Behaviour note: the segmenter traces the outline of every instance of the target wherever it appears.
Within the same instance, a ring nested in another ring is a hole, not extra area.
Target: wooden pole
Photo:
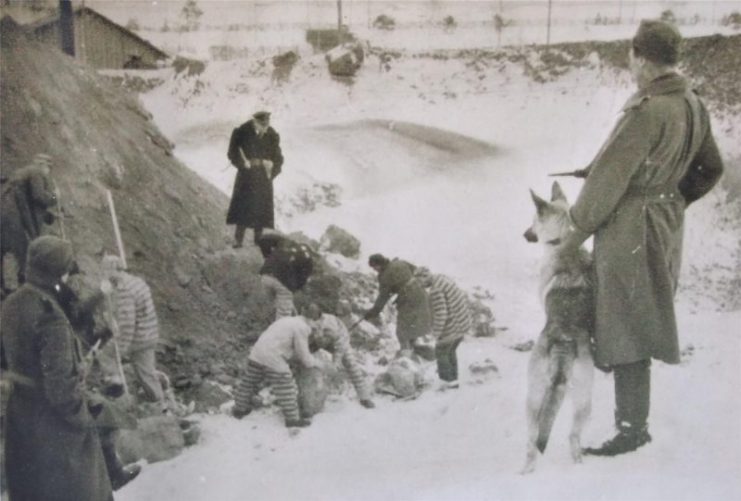
[[[342,0],[337,0],[338,23],[338,35],[340,38],[340,42],[343,42],[342,37]]]
[[[548,47],[550,44],[551,21],[552,7],[552,0],[548,0],[548,9],[547,30],[547,35],[546,46]]]
[[[118,249],[120,258],[124,269],[128,268],[124,249],[119,227],[113,199],[110,190],[106,189],[106,195],[112,220],[116,242]]]

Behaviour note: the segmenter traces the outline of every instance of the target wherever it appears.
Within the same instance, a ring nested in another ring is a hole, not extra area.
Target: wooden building
[[[90,8],[82,6],[74,9],[73,15],[74,23],[74,36],[75,58],[97,69],[148,68],[156,68],[158,61],[166,59],[168,55],[145,40]],[[53,17],[44,19],[31,24],[28,28],[38,40],[60,47],[60,18],[58,14]]]

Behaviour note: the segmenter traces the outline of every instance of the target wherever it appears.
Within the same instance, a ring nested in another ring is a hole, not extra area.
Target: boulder
[[[390,362],[387,370],[383,373],[379,374],[374,383],[376,393],[385,393],[393,395],[400,398],[413,398],[419,395],[424,385],[423,369],[420,364],[408,357],[401,357]]]
[[[320,240],[320,251],[337,253],[352,259],[357,259],[360,255],[360,241],[354,236],[345,230],[335,225],[330,225],[325,231]]]
[[[297,364],[293,371],[295,375],[299,392],[299,407],[303,416],[310,417],[322,411],[331,389],[330,379],[334,377],[333,375],[336,371],[332,362],[330,355],[323,351],[314,353],[314,357],[320,361],[321,366],[314,368],[306,368]]]
[[[358,43],[346,43],[329,50],[325,56],[328,66],[329,71],[333,76],[349,77],[354,76],[363,64],[364,58],[364,54],[363,47]]]
[[[216,409],[233,398],[228,392],[219,385],[209,381],[205,381],[193,392],[193,397],[196,402],[196,412],[202,412],[207,411],[210,409]]]
[[[132,430],[120,430],[117,442],[117,450],[124,465],[144,459],[150,463],[161,461],[173,458],[180,454],[185,446],[185,441],[179,418],[168,415],[152,416],[139,419],[137,428]]]

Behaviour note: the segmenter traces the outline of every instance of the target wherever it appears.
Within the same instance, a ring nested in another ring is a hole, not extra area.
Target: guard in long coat
[[[397,259],[390,260],[379,254],[375,254],[369,257],[369,265],[378,272],[379,293],[373,307],[365,314],[364,319],[370,319],[378,316],[392,295],[397,295],[396,303],[397,309],[397,319],[396,334],[402,350],[411,349],[415,339],[430,332],[432,325],[428,296],[421,284],[414,277],[415,266],[405,261]]]
[[[575,231],[570,240],[575,244],[594,234],[594,258],[597,284],[596,305],[595,363],[614,368],[617,436],[598,448],[585,451],[600,455],[613,455],[631,451],[651,440],[647,427],[650,398],[650,360],[654,358],[672,364],[679,363],[678,335],[673,302],[680,268],[685,207],[708,192],[722,175],[723,165],[711,130],[707,110],[683,77],[675,72],[681,37],[674,26],[660,21],[643,21],[633,41],[630,65],[639,89],[625,104],[621,118],[588,170],[586,181],[570,213]]]
[[[69,243],[53,236],[41,236],[29,245],[27,282],[7,298],[2,307],[3,342],[8,368],[4,375],[14,383],[8,403],[6,437],[6,475],[10,499],[32,501],[108,501],[114,499],[97,431],[84,394],[84,376],[80,353],[69,322],[57,301],[54,287],[72,265],[72,252]]]
[[[232,131],[228,153],[228,158],[237,171],[226,223],[236,225],[234,247],[239,249],[242,245],[246,228],[252,228],[254,232],[254,240],[256,245],[264,228],[274,228],[273,181],[281,171],[284,160],[280,146],[280,136],[269,124],[270,116],[268,112],[262,111],[254,114],[251,119]]]

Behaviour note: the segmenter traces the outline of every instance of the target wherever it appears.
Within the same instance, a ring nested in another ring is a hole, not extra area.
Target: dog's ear
[[[530,193],[533,201],[534,201],[537,211],[537,215],[542,215],[548,211],[551,205],[545,200],[540,197],[536,194],[530,188]]]
[[[561,200],[562,201],[567,202],[566,197],[560,185],[557,181],[554,181],[551,192],[551,201],[553,202]]]

